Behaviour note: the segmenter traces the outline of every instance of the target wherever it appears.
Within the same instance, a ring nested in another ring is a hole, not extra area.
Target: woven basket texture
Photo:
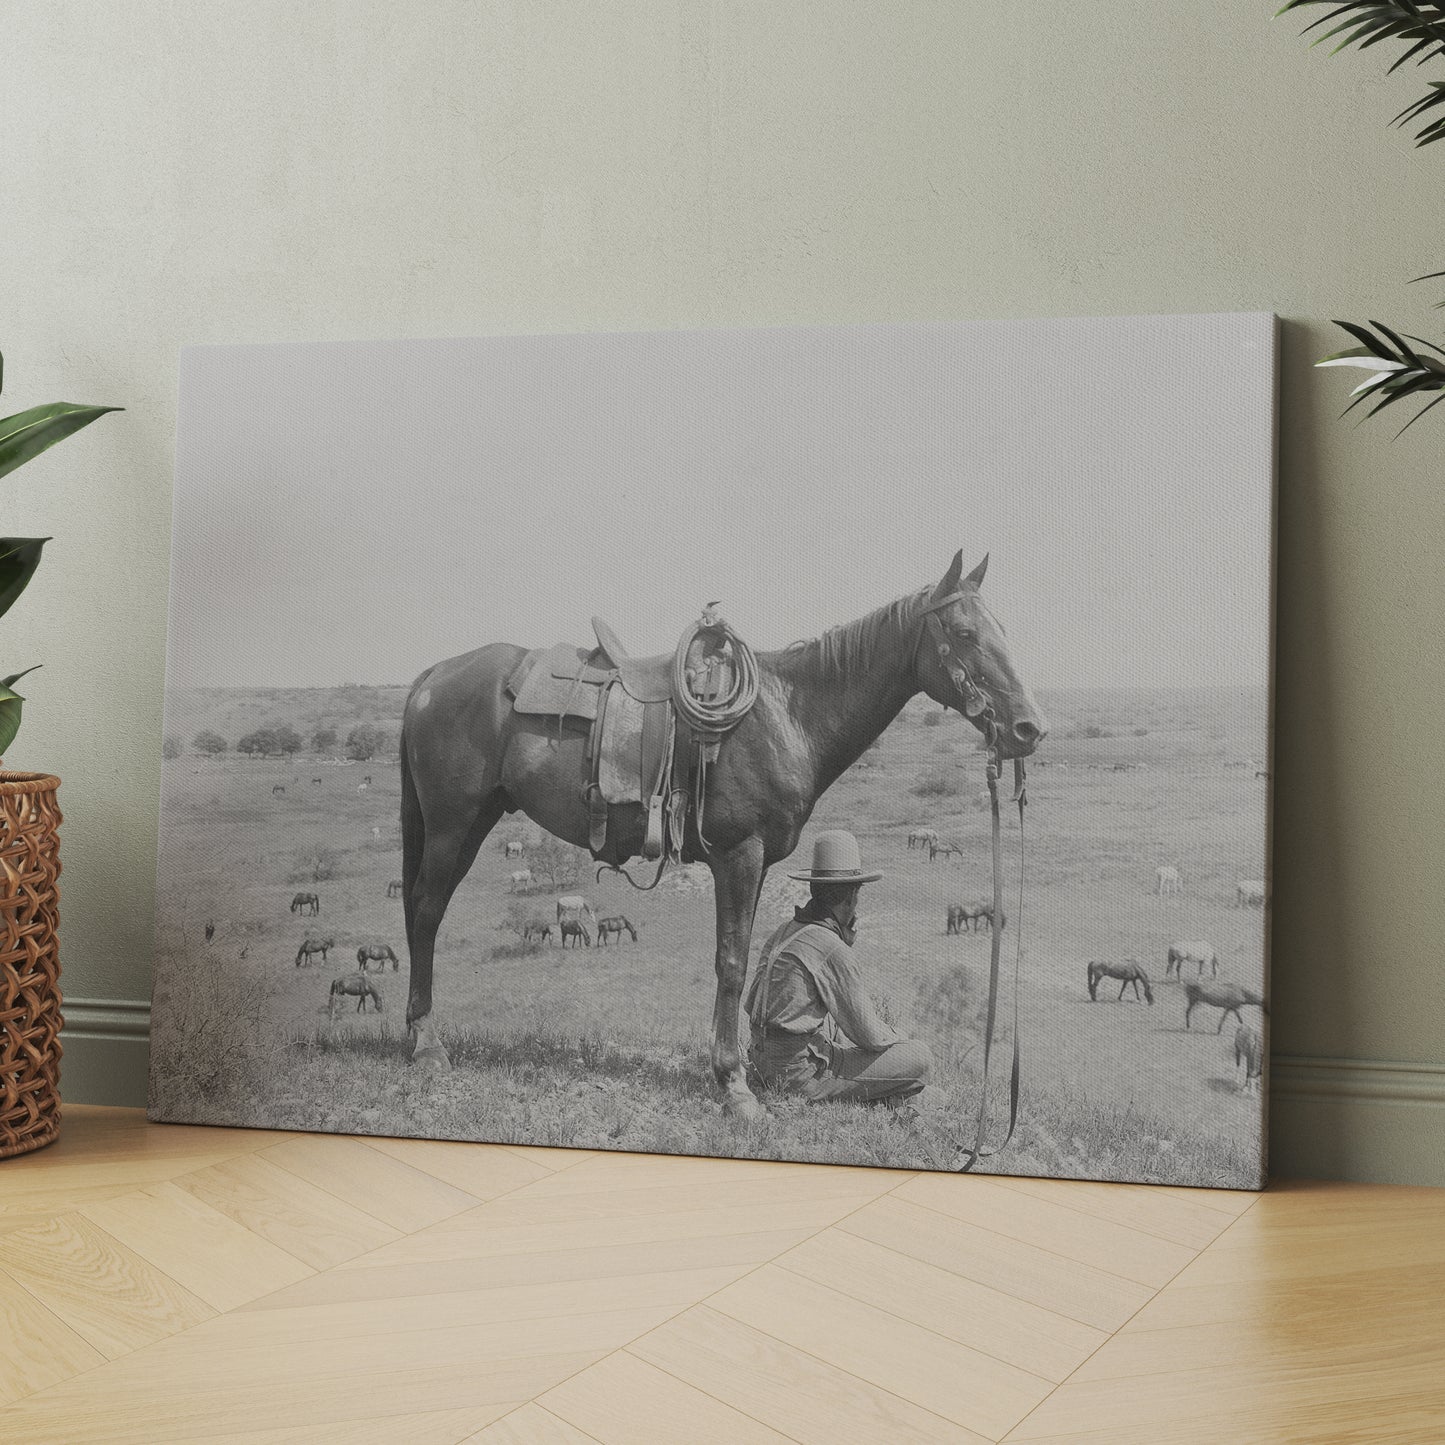
[[[59,826],[62,816],[55,799],[60,780],[45,774],[0,771],[0,946],[0,1159],[32,1151],[52,1142],[58,1134],[60,1112],[59,1079],[61,1013],[58,940]]]

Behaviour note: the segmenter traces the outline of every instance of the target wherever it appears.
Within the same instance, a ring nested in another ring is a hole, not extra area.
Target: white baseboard
[[[1270,1175],[1445,1186],[1445,1065],[1278,1055],[1270,1058]],[[72,998],[64,1002],[62,1098],[71,1102],[133,1106],[145,1105],[150,1009],[146,1001]]]

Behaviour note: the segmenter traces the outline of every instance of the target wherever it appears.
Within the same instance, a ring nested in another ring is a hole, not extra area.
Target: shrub
[[[926,715],[923,720],[923,725],[930,728],[940,726],[943,720],[944,714],[940,711],[935,711]]]
[[[962,794],[964,786],[961,770],[941,767],[934,767],[922,773],[910,791],[916,796],[926,798],[956,797]]]

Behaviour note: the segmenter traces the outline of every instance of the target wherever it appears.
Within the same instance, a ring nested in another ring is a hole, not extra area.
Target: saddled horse
[[[574,949],[578,940],[587,947],[591,948],[591,937],[586,925],[576,918],[569,918],[564,920],[558,925],[560,933],[561,945],[565,950],[569,938],[574,939]]]
[[[638,939],[638,931],[625,916],[617,915],[603,918],[598,921],[598,947],[606,947],[609,937],[616,935],[620,944],[621,935],[625,930],[635,943]]]
[[[711,1063],[728,1112],[755,1119],[764,1112],[746,1083],[739,1039],[740,1005],[759,893],[769,868],[792,854],[820,796],[853,764],[919,692],[966,715],[1001,759],[1027,757],[1046,733],[1046,722],[1014,665],[1004,633],[979,596],[988,558],[965,577],[960,552],[937,584],[912,592],[818,638],[756,657],[758,686],[755,704],[722,742],[720,754],[707,773],[702,834],[692,819],[682,849],[683,862],[706,862],[713,875],[716,931]],[[406,702],[401,739],[403,870],[411,976],[407,1015],[417,1064],[442,1069],[449,1063],[442,1040],[445,1022],[433,1005],[435,937],[454,891],[469,871],[481,845],[506,813],[520,810],[551,835],[582,848],[589,842],[587,735],[550,719],[516,714],[505,688],[527,649],[500,642],[436,664],[415,680]],[[647,818],[641,805],[628,805],[609,821],[609,852],[632,858],[643,850]]]
[[[1246,1006],[1258,1006],[1265,1015],[1268,1010],[1261,995],[1238,984],[1228,982],[1207,984],[1193,983],[1184,986],[1187,1003],[1185,1021],[1187,1030],[1190,1026],[1191,1015],[1197,1005],[1203,1004],[1221,1009],[1221,1015],[1216,1032],[1220,1033],[1229,1014],[1233,1013],[1238,1023],[1243,1024],[1241,1009]]]
[[[1211,943],[1201,940],[1175,942],[1168,948],[1165,977],[1166,981],[1173,973],[1182,984],[1182,966],[1194,963],[1197,967],[1197,979],[1201,979],[1207,966],[1211,971],[1211,977],[1218,977],[1219,968],[1217,951]]]
[[[289,912],[305,915],[319,915],[319,898],[316,893],[296,893],[291,902]]]
[[[363,972],[344,975],[333,980],[329,989],[328,1011],[331,1018],[335,1018],[338,1008],[344,997],[354,996],[358,999],[356,1012],[364,1012],[368,998],[373,1003],[375,1012],[383,1011],[382,998],[379,989]]]
[[[356,956],[358,965],[363,972],[369,971],[372,963],[378,963],[380,971],[384,972],[386,962],[390,962],[394,971],[399,971],[399,961],[391,946],[382,942],[361,945],[357,950]]]
[[[296,966],[309,966],[313,955],[320,954],[323,963],[327,961],[328,951],[335,946],[334,938],[330,937],[321,938],[307,937],[300,946],[297,953],[295,962]]]
[[[1125,992],[1132,984],[1137,1002],[1139,998],[1141,986],[1143,991],[1143,1000],[1152,1006],[1154,999],[1149,979],[1143,967],[1137,960],[1128,959],[1121,962],[1091,961],[1087,966],[1088,989],[1091,1000],[1097,1000],[1097,986],[1105,978],[1121,980],[1121,985],[1117,1000],[1122,1001]]]

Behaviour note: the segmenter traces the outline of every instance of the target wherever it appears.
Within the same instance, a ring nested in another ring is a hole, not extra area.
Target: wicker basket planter
[[[45,774],[0,771],[0,1159],[38,1149],[56,1139],[60,1117],[59,1078],[61,1013],[58,942],[59,809],[56,798],[59,779]]]

